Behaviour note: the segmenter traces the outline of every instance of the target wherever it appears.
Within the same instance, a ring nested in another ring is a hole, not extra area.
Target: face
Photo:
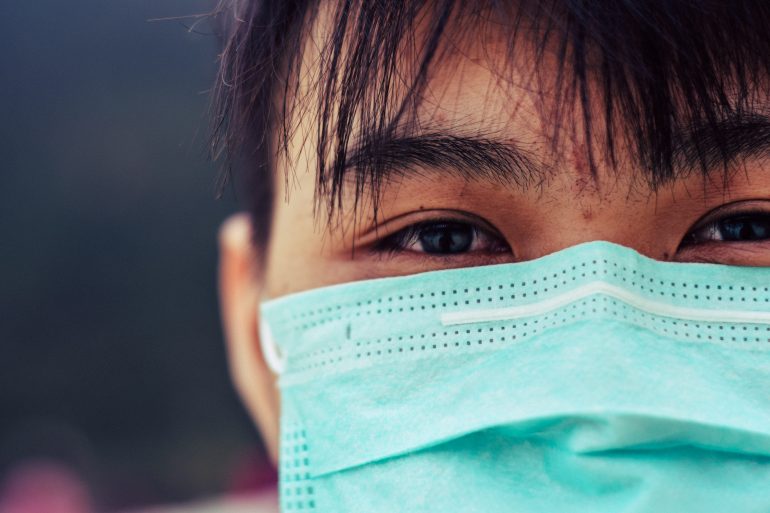
[[[337,283],[450,268],[529,260],[582,242],[604,240],[621,244],[656,259],[686,262],[707,262],[746,266],[770,266],[770,177],[767,160],[755,155],[737,156],[727,174],[722,166],[704,177],[700,170],[681,168],[678,178],[652,189],[642,177],[643,171],[630,152],[620,151],[615,166],[602,159],[602,140],[594,140],[596,167],[592,173],[579,116],[563,118],[559,146],[550,144],[555,122],[547,114],[550,100],[547,81],[533,88],[527,52],[517,54],[512,79],[501,81],[497,71],[506,54],[491,41],[451,53],[435,65],[415,118],[420,130],[392,141],[390,154],[378,155],[394,161],[394,172],[385,178],[374,214],[374,198],[363,196],[357,209],[345,208],[329,223],[315,211],[314,115],[300,120],[289,146],[291,150],[277,176],[287,173],[289,180],[278,180],[270,245],[266,248],[263,272],[256,273],[246,216],[233,217],[222,230],[221,294],[232,368],[238,388],[261,428],[273,455],[277,450],[277,391],[259,353],[255,316],[259,300]],[[349,206],[354,202],[348,191],[342,192]]]

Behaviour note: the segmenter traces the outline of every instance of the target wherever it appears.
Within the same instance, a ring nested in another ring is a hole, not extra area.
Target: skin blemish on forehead
[[[588,176],[577,176],[572,182],[571,190],[575,197],[580,197],[598,194],[599,190],[596,178],[590,175]]]
[[[581,143],[577,143],[573,141],[572,148],[572,160],[571,164],[574,172],[579,179],[583,179],[592,178],[591,171],[586,152],[587,150],[586,145]]]

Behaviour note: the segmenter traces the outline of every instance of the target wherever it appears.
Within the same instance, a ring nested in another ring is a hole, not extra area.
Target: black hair
[[[678,159],[694,160],[704,172],[720,164],[727,170],[737,145],[751,144],[743,137],[757,127],[770,134],[767,118],[756,113],[765,110],[770,72],[770,4],[767,0],[491,0],[483,1],[441,0],[340,0],[332,3],[309,0],[221,0],[217,13],[222,22],[224,43],[214,101],[214,152],[242,169],[238,186],[246,190],[255,224],[255,240],[260,246],[268,240],[276,158],[286,149],[298,112],[317,114],[317,204],[332,212],[341,207],[343,183],[354,184],[357,198],[369,186],[375,194],[388,162],[378,158],[350,163],[351,147],[379,145],[394,131],[408,126],[431,66],[441,58],[441,47],[448,33],[483,34],[490,28],[505,34],[511,55],[523,39],[534,52],[534,68],[556,51],[556,106],[544,114],[553,127],[553,144],[558,144],[561,121],[569,112],[580,117],[590,170],[595,173],[597,154],[591,142],[598,135],[604,142],[602,159],[615,165],[618,145],[631,150],[649,184],[654,187],[676,176]],[[318,69],[301,70],[303,43],[321,14],[331,17],[328,33],[323,38]],[[317,103],[310,105],[299,94],[298,78],[305,70],[317,77]],[[695,127],[691,142],[676,139],[682,127]],[[404,63],[405,48],[417,49]],[[354,121],[360,125],[353,135]]]

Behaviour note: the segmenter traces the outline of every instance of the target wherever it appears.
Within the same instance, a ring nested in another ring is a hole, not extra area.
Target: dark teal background
[[[203,13],[211,9],[211,2],[199,0],[16,0],[1,3],[0,86],[0,442],[0,478],[21,461],[39,457],[61,461],[83,475],[105,509],[181,500],[252,487],[265,478],[261,443],[232,391],[228,378],[217,312],[215,282],[217,225],[236,206],[231,193],[216,201],[216,166],[206,160],[208,91],[213,83],[218,47],[209,22],[187,30],[195,20],[148,21],[155,18]]]

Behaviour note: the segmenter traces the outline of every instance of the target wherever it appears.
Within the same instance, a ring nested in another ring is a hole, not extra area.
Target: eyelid
[[[720,206],[709,211],[703,216],[690,228],[688,233],[691,233],[708,225],[721,220],[727,217],[738,215],[745,215],[770,214],[770,199],[747,199],[733,202]]]
[[[733,202],[723,205],[711,210],[702,217],[690,228],[680,244],[680,249],[690,246],[709,243],[722,243],[722,241],[697,241],[696,235],[706,229],[712,228],[719,222],[733,217],[744,216],[766,216],[770,215],[770,199],[747,199]]]
[[[429,219],[408,225],[401,229],[374,242],[369,248],[372,253],[377,254],[405,255],[412,254],[424,259],[439,259],[445,261],[450,258],[456,260],[470,257],[474,255],[507,254],[511,252],[510,247],[501,234],[465,220],[445,219]],[[472,231],[472,239],[468,248],[461,251],[448,253],[428,251],[424,248],[416,249],[411,246],[420,244],[422,231],[444,225],[463,225]]]
[[[360,234],[356,243],[357,246],[368,246],[395,234],[407,228],[424,223],[430,223],[451,222],[466,223],[473,226],[479,230],[504,239],[503,235],[490,223],[484,219],[471,213],[457,210],[445,209],[424,210],[408,212],[388,219],[373,226]]]
[[[419,240],[420,231],[430,227],[448,223],[463,224],[468,224],[473,231],[473,236],[478,237],[480,233],[484,233],[484,230],[463,221],[458,221],[454,219],[432,219],[407,225],[407,226],[388,235],[382,237],[373,244],[372,249],[378,252],[392,252],[406,250],[405,247],[415,243]],[[399,248],[396,246],[404,246],[404,248]]]

